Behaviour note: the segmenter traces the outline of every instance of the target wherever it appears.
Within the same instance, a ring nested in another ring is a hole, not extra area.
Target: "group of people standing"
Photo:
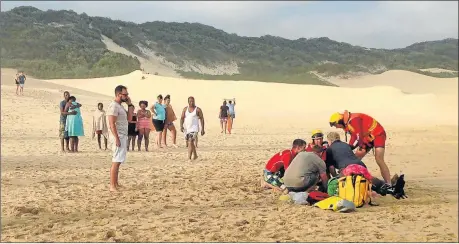
[[[60,122],[59,133],[61,144],[61,151],[63,152],[67,151],[72,153],[74,152],[78,152],[79,139],[78,137],[84,136],[84,131],[83,122],[80,109],[82,105],[76,102],[76,97],[70,95],[69,91],[64,91],[64,100],[60,102],[59,106],[60,110]],[[66,143],[64,148],[64,142]]]
[[[17,73],[15,77],[15,83],[17,88],[16,91],[16,95],[23,95],[24,85],[25,85],[26,77],[24,73],[24,72],[20,71],[22,72]]]
[[[109,137],[112,147],[112,165],[110,171],[110,191],[117,191],[120,187],[118,180],[118,174],[120,165],[125,162],[129,144],[130,131],[129,130],[130,124],[136,124],[137,131],[144,130],[135,136],[142,134],[143,138],[149,131],[146,121],[151,119],[154,128],[158,135],[156,141],[158,146],[161,146],[164,130],[170,130],[174,135],[175,129],[173,122],[177,119],[170,104],[170,96],[165,97],[166,102],[163,104],[163,98],[160,94],[156,103],[150,109],[150,111],[146,110],[149,104],[145,101],[138,102],[140,109],[134,114],[135,107],[132,103],[127,90],[125,86],[120,85],[115,88],[115,98],[110,104],[106,113],[108,119]],[[181,131],[184,133],[188,149],[188,160],[197,159],[196,146],[197,137],[200,131],[203,136],[205,133],[204,126],[205,126],[203,113],[201,109],[195,105],[195,101],[194,97],[188,97],[188,106],[183,109],[180,124]],[[128,109],[127,111],[121,104],[126,102]],[[147,150],[148,142],[145,144]],[[175,146],[175,136],[173,136]],[[136,138],[131,138],[132,142]]]
[[[219,117],[221,129],[221,133],[225,133],[231,134],[231,131],[234,123],[235,115],[235,110],[234,108],[236,104],[235,98],[231,99],[233,100],[228,99],[224,99],[223,104],[224,105],[220,106]]]

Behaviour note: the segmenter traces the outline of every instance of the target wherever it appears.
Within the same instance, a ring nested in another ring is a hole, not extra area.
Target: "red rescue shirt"
[[[385,135],[385,131],[381,124],[373,118],[365,114],[361,113],[352,113],[350,117],[349,121],[345,128],[345,131],[350,133],[351,137],[349,143],[350,145],[355,147],[357,145],[361,147],[365,144],[373,141],[376,137],[380,136]]]
[[[273,173],[279,172],[282,167],[286,170],[290,164],[293,159],[296,155],[292,150],[285,150],[283,151],[278,153],[273,156],[267,163],[265,169]]]

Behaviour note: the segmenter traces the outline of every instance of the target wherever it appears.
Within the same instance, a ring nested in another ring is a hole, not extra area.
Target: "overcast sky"
[[[268,34],[290,39],[318,37],[328,37],[334,40],[346,42],[356,45],[378,48],[400,48],[418,42],[448,38],[458,38],[458,1],[404,2],[387,1],[373,2],[339,2],[335,1],[293,2],[282,1],[276,2],[199,2],[195,1],[183,2],[176,1],[162,2],[157,1],[129,2],[81,2],[75,1],[69,2],[49,1],[51,2],[29,1],[25,2],[17,1],[8,2],[2,1],[1,6],[2,11],[6,11],[18,6],[33,6],[43,10],[51,9],[55,10],[70,9],[78,13],[86,13],[91,16],[101,16],[139,23],[158,20],[170,22],[197,22],[213,26],[226,32],[246,36],[260,36]]]

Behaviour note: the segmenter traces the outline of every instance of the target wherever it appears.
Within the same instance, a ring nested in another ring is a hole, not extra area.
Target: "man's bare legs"
[[[190,160],[194,160],[198,158],[196,150],[195,144],[193,139],[189,139],[187,142],[188,146],[188,159]]]
[[[375,159],[380,169],[381,174],[386,183],[390,184],[391,182],[390,170],[384,160],[385,148],[379,147],[377,148],[375,148]]]
[[[120,163],[114,162],[113,161],[110,171],[110,191],[116,192],[117,191],[118,191],[119,186],[118,181],[119,169]]]

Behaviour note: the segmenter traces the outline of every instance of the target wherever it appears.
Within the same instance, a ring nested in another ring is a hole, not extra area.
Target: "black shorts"
[[[163,131],[163,130],[165,126],[165,121],[163,120],[159,120],[153,119],[152,121],[156,131],[158,132]]]

